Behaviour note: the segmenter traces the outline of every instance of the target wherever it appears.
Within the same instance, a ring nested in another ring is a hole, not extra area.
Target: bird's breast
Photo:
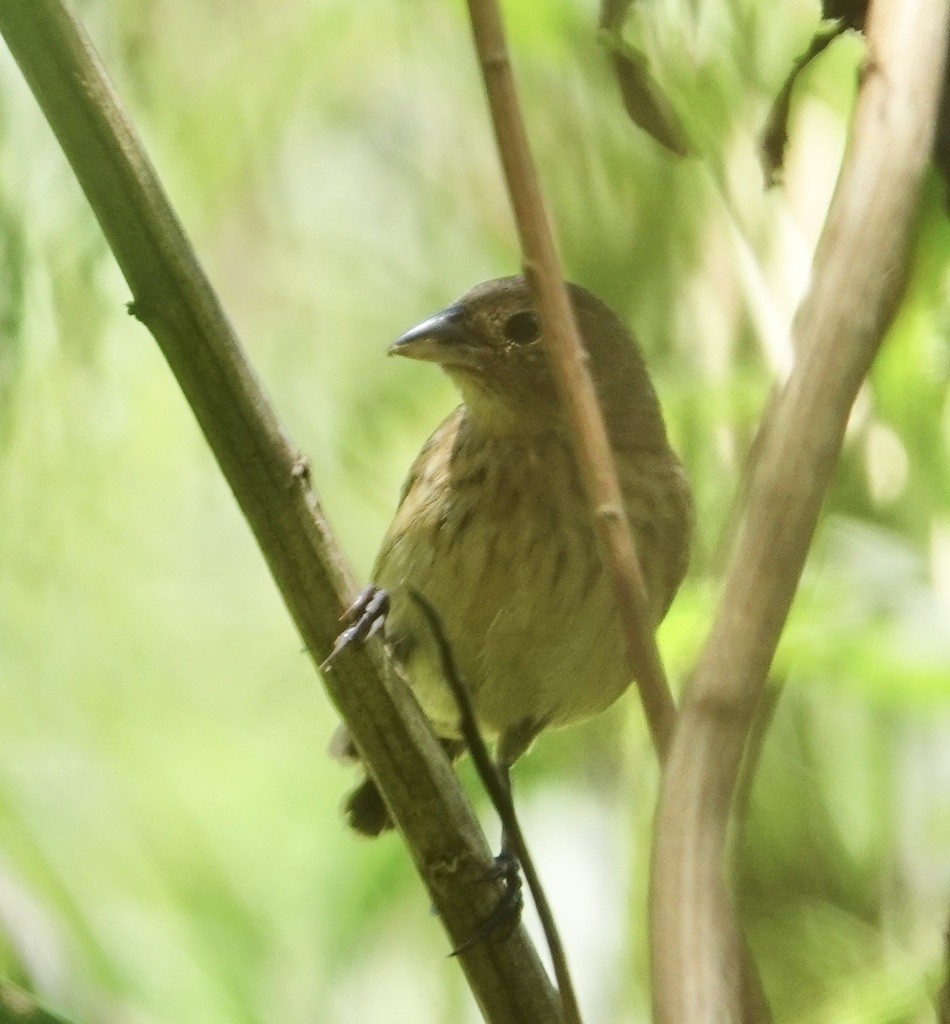
[[[596,550],[594,536],[569,451],[559,439],[480,438],[463,435],[429,444],[428,456],[419,463],[379,558],[375,582],[391,591],[392,607],[387,627],[416,696],[440,733],[453,735],[457,714],[424,622],[406,595],[408,586],[421,592],[438,611],[461,673],[469,687],[483,728],[494,735],[525,719],[557,726],[607,707],[630,682],[613,602]]]

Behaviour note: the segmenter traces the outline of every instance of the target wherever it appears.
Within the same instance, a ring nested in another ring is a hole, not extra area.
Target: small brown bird
[[[384,607],[387,644],[426,714],[453,757],[461,753],[456,702],[446,684],[432,633],[408,591],[420,592],[438,613],[484,734],[496,740],[496,758],[504,776],[542,730],[577,721],[608,708],[632,681],[610,582],[603,569],[570,445],[568,428],[541,345],[538,317],[523,277],[509,277],[481,284],[395,341],[388,352],[441,365],[465,400],[437,429],[414,462],[375,564],[373,582],[354,606],[362,621],[343,634],[337,648],[377,626]],[[688,483],[667,438],[657,397],[637,345],[619,318],[589,291],[571,284],[569,292],[605,420],[655,622],[662,620],[686,571],[692,527],[692,503]],[[362,834],[375,835],[391,826],[390,815],[374,782],[368,778],[346,801],[349,824]],[[342,726],[330,749],[346,759],[357,755]]]

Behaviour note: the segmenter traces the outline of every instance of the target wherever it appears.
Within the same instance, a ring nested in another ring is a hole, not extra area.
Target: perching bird
[[[570,445],[568,427],[541,344],[538,316],[523,277],[508,277],[481,284],[395,341],[388,352],[441,365],[458,389],[464,402],[438,426],[411,467],[394,520],[382,543],[369,588],[355,607],[361,620],[342,640],[368,632],[385,606],[385,639],[434,729],[454,757],[461,753],[457,705],[446,683],[431,630],[409,593],[416,590],[436,609],[484,735],[496,741],[496,760],[504,776],[542,730],[570,724],[608,708],[632,681],[611,585],[602,565]],[[668,443],[659,404],[639,348],[622,322],[605,304],[580,286],[568,287],[609,435],[655,623],[664,616],[686,571],[692,527],[692,499],[681,465]],[[346,801],[349,824],[361,834],[376,835],[393,824],[374,782],[368,778]],[[341,757],[357,756],[342,726],[330,748]]]

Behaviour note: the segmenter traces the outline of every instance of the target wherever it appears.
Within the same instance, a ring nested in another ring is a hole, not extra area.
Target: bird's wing
[[[380,568],[386,563],[394,542],[408,531],[428,528],[430,516],[437,515],[444,482],[448,479],[451,460],[459,427],[465,415],[465,406],[460,406],[445,419],[427,440],[412,465],[400,493],[399,502],[392,522],[382,542],[373,571],[373,580],[378,579]]]

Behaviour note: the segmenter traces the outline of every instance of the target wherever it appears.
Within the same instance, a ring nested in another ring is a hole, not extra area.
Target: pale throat
[[[484,378],[472,372],[445,369],[459,391],[467,410],[467,419],[485,436],[554,437],[566,436],[566,423],[554,395],[542,397],[529,394],[511,395],[500,393],[485,382]]]

